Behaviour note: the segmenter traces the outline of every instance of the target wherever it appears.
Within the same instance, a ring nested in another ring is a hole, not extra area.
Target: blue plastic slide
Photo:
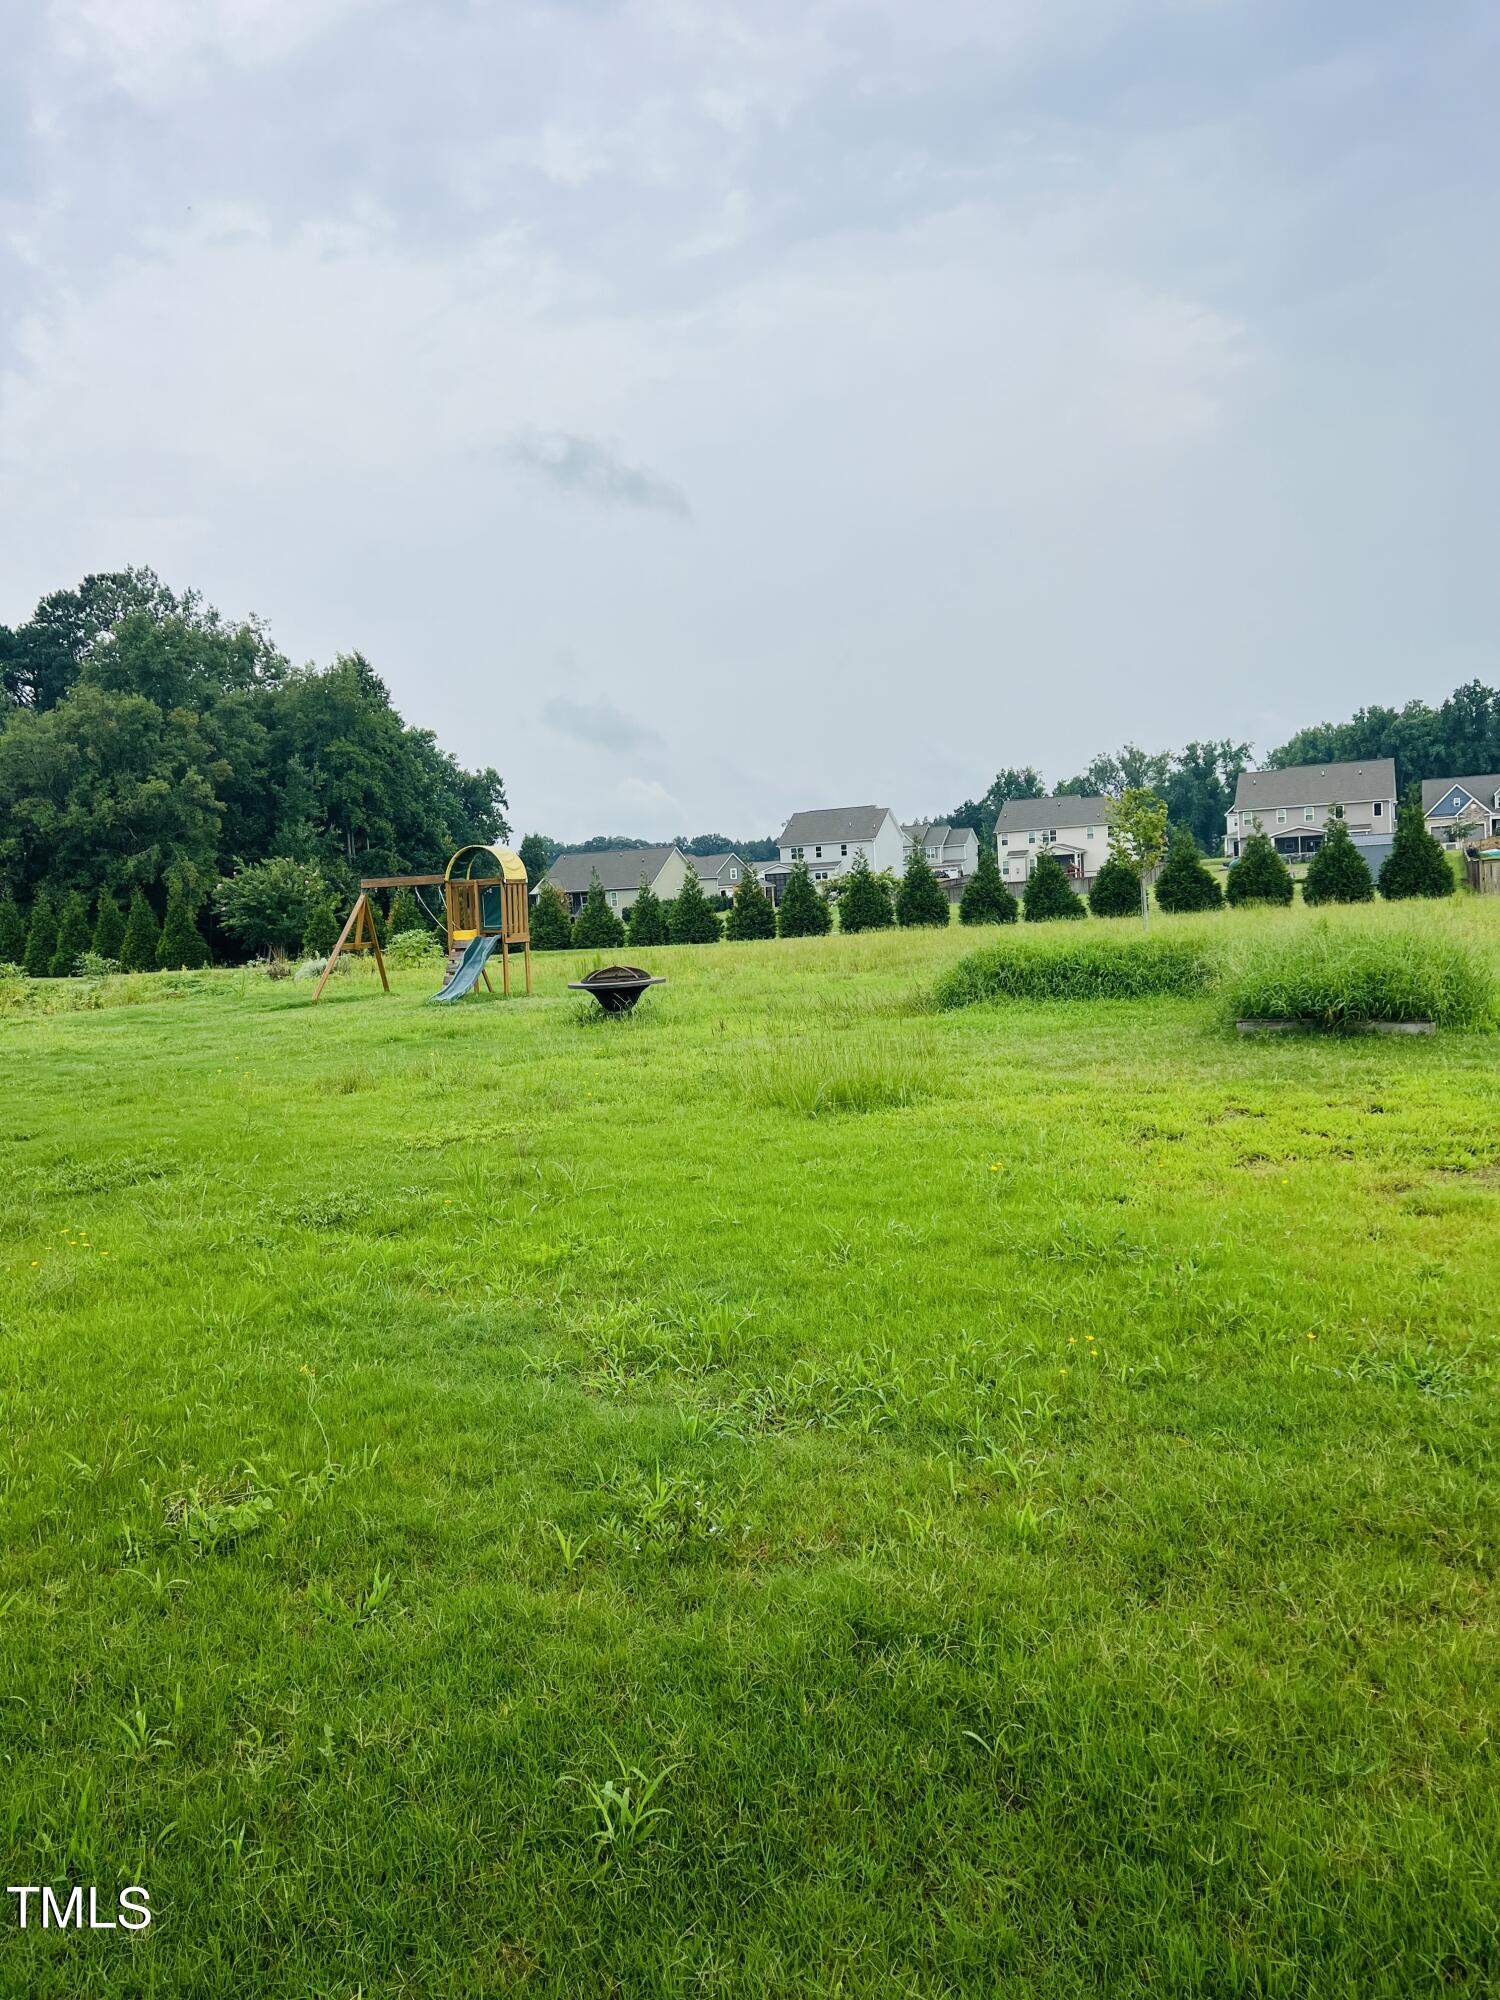
[[[455,1001],[471,991],[478,981],[493,951],[501,941],[496,934],[479,934],[470,940],[458,964],[443,986],[432,998],[437,1002]]]

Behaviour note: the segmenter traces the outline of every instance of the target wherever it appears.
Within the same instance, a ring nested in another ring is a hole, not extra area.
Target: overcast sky
[[[252,0],[6,0],[0,83],[0,622],[90,571],[143,563],[236,614],[258,610],[296,660],[364,650],[403,708],[467,762],[502,770],[518,832],[765,832],[801,806],[879,801],[906,815],[948,808],[1011,762],[1065,777],[1101,748],[1231,734],[1268,748],[1302,723],[1496,674],[1500,12],[1487,0]]]

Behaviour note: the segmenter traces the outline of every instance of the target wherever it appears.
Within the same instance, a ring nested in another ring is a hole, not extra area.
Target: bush
[[[79,957],[90,947],[92,933],[89,906],[86,898],[76,890],[65,899],[57,929],[50,969],[51,976],[61,978],[73,976]]]
[[[717,943],[721,936],[720,923],[708,903],[696,872],[689,866],[681,889],[667,910],[669,939],[674,944],[702,944]]]
[[[552,883],[545,883],[536,897],[530,916],[531,945],[535,951],[569,949],[572,942],[572,927],[566,903],[560,891]]]
[[[574,947],[592,949],[614,949],[624,941],[624,927],[615,911],[610,908],[598,874],[593,873],[587,899],[572,927],[571,941]]]
[[[75,963],[74,971],[77,976],[97,979],[117,975],[122,970],[118,959],[104,955],[91,949],[81,953]]]
[[[1341,816],[1329,820],[1323,843],[1310,862],[1303,884],[1304,901],[1310,905],[1368,902],[1374,898],[1374,882],[1364,857],[1354,845],[1346,823]]]
[[[301,940],[301,950],[305,957],[326,958],[332,951],[339,937],[343,922],[338,909],[330,897],[325,897],[310,905]],[[169,907],[167,924],[171,924],[171,911]]]
[[[998,999],[1045,1000],[1129,999],[1202,992],[1211,982],[1211,965],[1201,946],[1190,940],[1147,935],[1090,934],[993,945],[967,955],[940,978],[934,994],[943,1011]]]
[[[628,914],[626,925],[627,940],[632,946],[653,947],[669,943],[667,908],[651,887],[644,872],[642,872],[636,900]]]
[[[433,930],[425,925],[420,928],[408,928],[392,934],[383,949],[384,956],[390,969],[404,969],[435,964],[442,959],[443,953],[441,942]]]
[[[1085,918],[1087,913],[1083,903],[1073,890],[1060,862],[1048,851],[1039,855],[1023,894],[1022,905],[1027,922]]]
[[[1422,810],[1420,784],[1412,784],[1405,793],[1399,807],[1393,848],[1380,869],[1379,890],[1386,899],[1437,898],[1453,895],[1456,885],[1453,870],[1436,839],[1427,831]]]
[[[1224,901],[1223,888],[1213,872],[1208,869],[1200,855],[1190,827],[1181,821],[1172,831],[1168,852],[1155,884],[1155,896],[1158,908],[1166,913],[1189,913],[1222,908]]]
[[[1287,866],[1264,831],[1257,830],[1245,840],[1240,858],[1228,869],[1225,892],[1228,902],[1235,906],[1259,904],[1288,905],[1293,901],[1293,879]]]
[[[155,969],[159,937],[157,922],[143,891],[138,888],[133,895],[121,947],[120,960],[125,972],[143,972]]]
[[[1123,858],[1112,854],[1101,866],[1088,895],[1088,906],[1094,916],[1104,918],[1131,917],[1141,913],[1141,881],[1139,873]]]
[[[776,934],[776,913],[748,862],[736,887],[726,925],[726,935],[732,942],[774,938]]]
[[[22,961],[24,971],[31,978],[49,977],[56,946],[57,928],[56,914],[49,892],[44,887],[39,889],[32,906]]]
[[[1335,928],[1325,919],[1258,949],[1229,984],[1228,1007],[1232,1018],[1308,1020],[1336,1030],[1372,1021],[1434,1020],[1444,1027],[1470,1029],[1486,1026],[1494,1020],[1494,991],[1484,961],[1468,947],[1436,937],[1430,931],[1385,933]]]
[[[927,860],[922,847],[914,842],[910,848],[902,878],[895,897],[896,922],[902,927],[947,927],[951,920],[949,900]]]
[[[23,959],[26,945],[26,923],[14,894],[8,890],[0,901],[0,964],[12,964],[19,967]]]
[[[870,869],[867,858],[861,853],[842,881],[839,898],[839,930],[851,934],[895,926],[895,915],[891,887],[885,877],[875,875]]]
[[[965,886],[959,905],[960,923],[970,926],[1017,922],[1020,908],[1002,879],[995,850],[991,840],[981,843],[975,874]]]
[[[311,910],[329,893],[322,873],[316,865],[280,855],[246,867],[218,883],[213,900],[222,925],[253,955],[276,950],[288,955],[299,950]]]
[[[827,935],[832,925],[832,913],[826,899],[819,894],[805,861],[798,861],[790,871],[777,912],[777,932],[782,938]]]
[[[116,898],[106,889],[100,895],[96,920],[91,945],[92,954],[102,959],[118,961],[122,950],[125,931],[125,918]]]

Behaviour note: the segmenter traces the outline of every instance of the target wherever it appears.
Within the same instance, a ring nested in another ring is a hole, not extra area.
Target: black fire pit
[[[624,965],[613,965],[595,971],[582,980],[570,983],[570,989],[590,993],[607,1013],[620,1013],[632,1009],[647,988],[665,982],[663,977],[651,975],[641,968]]]

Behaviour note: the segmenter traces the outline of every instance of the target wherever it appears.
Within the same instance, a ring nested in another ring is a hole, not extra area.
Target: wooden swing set
[[[529,930],[529,890],[525,868],[515,852],[474,843],[457,851],[442,874],[410,875],[362,879],[358,895],[316,986],[312,999],[315,1005],[343,952],[373,952],[385,993],[391,990],[377,929],[371,891],[439,887],[443,890],[450,984],[477,938],[492,940],[491,945],[475,957],[477,978],[493,993],[487,967],[488,951],[499,946],[503,995],[511,995],[510,948],[515,945],[522,947],[526,995],[533,993]],[[462,991],[475,982],[471,975]]]

